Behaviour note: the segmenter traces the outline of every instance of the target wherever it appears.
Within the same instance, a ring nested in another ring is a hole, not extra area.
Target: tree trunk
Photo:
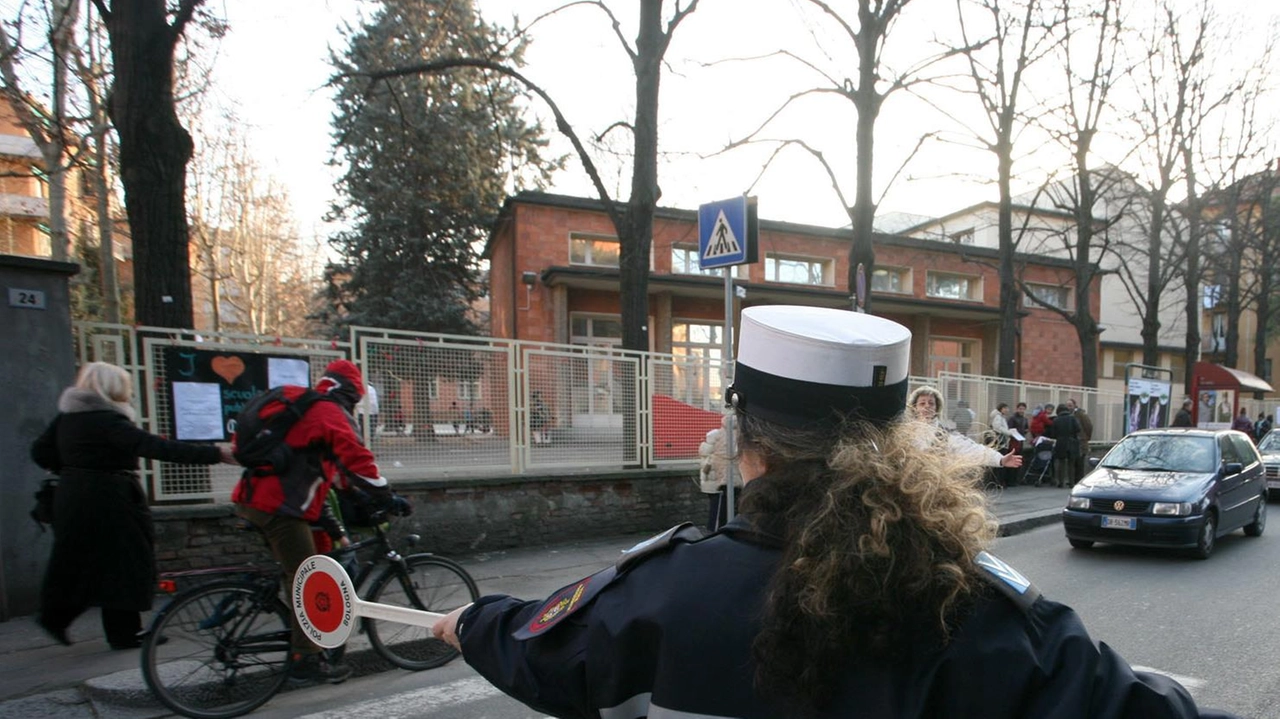
[[[851,307],[858,310],[858,272],[860,265],[866,292],[862,308],[869,313],[872,307],[870,280],[875,265],[875,255],[873,241],[875,206],[872,186],[874,163],[874,129],[883,98],[877,92],[877,49],[881,31],[878,18],[871,10],[867,0],[860,0],[857,50],[859,55],[859,82],[854,94],[854,104],[857,115],[856,126],[856,180],[855,201],[850,213],[852,240],[849,255],[847,286],[852,298]]]
[[[1142,312],[1143,364],[1158,366],[1159,352],[1158,348],[1160,324],[1159,311],[1161,304],[1161,268],[1163,248],[1162,233],[1168,193],[1167,183],[1154,192],[1152,198],[1152,209],[1147,241],[1147,289],[1145,303]]]
[[[658,197],[656,147],[659,91],[664,38],[662,32],[662,0],[642,0],[634,66],[636,78],[636,110],[633,132],[634,150],[631,192],[625,215],[625,230],[629,237],[620,237],[620,298],[623,332],[623,348],[644,352],[649,349],[648,314],[648,297],[649,259],[652,240],[653,217]]]
[[[1002,128],[997,150],[999,203],[998,210],[999,294],[1000,329],[999,333],[996,371],[998,376],[1004,378],[1013,378],[1017,377],[1015,361],[1018,302],[1014,274],[1011,184],[1012,164],[1012,143],[1010,138],[1012,124],[1011,117],[1007,125],[1002,118]]]
[[[1182,149],[1187,195],[1186,201],[1188,229],[1184,281],[1185,294],[1184,309],[1186,329],[1183,357],[1184,365],[1184,392],[1191,396],[1195,362],[1199,361],[1201,340],[1200,327],[1201,312],[1200,305],[1200,284],[1202,271],[1201,250],[1201,237],[1202,227],[1194,164],[1190,147],[1184,144]]]
[[[138,324],[186,328],[192,324],[188,235],[185,206],[185,170],[192,153],[192,139],[175,115],[173,89],[173,59],[175,42],[182,29],[167,24],[165,0],[116,0],[106,21],[115,66],[109,113],[119,136],[121,177],[133,244],[136,314]],[[185,5],[199,4],[193,0]]]
[[[1226,299],[1227,308],[1224,365],[1231,368],[1237,368],[1240,360],[1240,334],[1239,327],[1242,310],[1241,283],[1240,275],[1244,248],[1240,232],[1239,183],[1237,182],[1228,194],[1226,212],[1228,213],[1230,238],[1227,244]]]

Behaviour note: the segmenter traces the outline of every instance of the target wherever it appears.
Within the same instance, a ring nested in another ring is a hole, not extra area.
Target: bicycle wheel
[[[174,712],[197,719],[221,719],[246,714],[269,700],[286,680],[290,643],[290,625],[286,607],[270,587],[243,581],[222,581],[200,586],[178,595],[157,616],[142,648],[142,669],[146,684],[159,701]]]
[[[416,554],[404,558],[407,576],[402,575],[397,565],[390,566],[379,575],[369,592],[369,601],[444,613],[478,599],[478,591],[474,581],[463,568],[450,560],[427,554]],[[381,620],[366,619],[369,638],[373,647],[379,654],[399,667],[415,671],[438,667],[452,660],[459,653],[446,643],[433,637],[429,628]]]

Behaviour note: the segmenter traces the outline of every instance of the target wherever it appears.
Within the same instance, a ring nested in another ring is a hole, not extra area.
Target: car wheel
[[[1253,522],[1244,527],[1244,531],[1247,536],[1254,537],[1262,536],[1266,525],[1267,505],[1267,497],[1265,493],[1261,498],[1255,511]]]
[[[1076,549],[1089,549],[1094,545],[1094,541],[1070,538],[1067,538],[1071,546]]]
[[[1216,540],[1216,515],[1211,512],[1206,514],[1204,521],[1201,527],[1196,546],[1193,553],[1196,558],[1201,559],[1208,559],[1214,548]]]

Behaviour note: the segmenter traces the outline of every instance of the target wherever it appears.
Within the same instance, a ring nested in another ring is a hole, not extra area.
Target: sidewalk
[[[75,644],[69,648],[57,644],[35,625],[32,617],[20,617],[0,624],[0,716],[18,719],[52,717],[75,719],[140,719],[170,715],[149,696],[138,669],[139,651],[111,651],[103,640],[97,613],[91,611],[76,621],[69,632]],[[647,537],[643,536],[620,536],[573,543],[497,551],[459,558],[476,580],[482,593],[506,593],[529,598],[542,597],[615,561],[620,551]],[[1004,490],[989,490],[993,508],[1000,522],[1003,537],[1059,521],[1069,490],[1053,488],[1016,487]],[[357,674],[379,671],[387,666],[379,660],[361,661],[362,652],[353,647],[348,658]]]

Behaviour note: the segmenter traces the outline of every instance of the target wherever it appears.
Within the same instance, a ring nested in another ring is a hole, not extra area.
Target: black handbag
[[[55,475],[42,480],[40,487],[34,494],[36,502],[29,514],[40,527],[43,533],[46,524],[52,525],[54,517],[54,506],[59,480]]]

